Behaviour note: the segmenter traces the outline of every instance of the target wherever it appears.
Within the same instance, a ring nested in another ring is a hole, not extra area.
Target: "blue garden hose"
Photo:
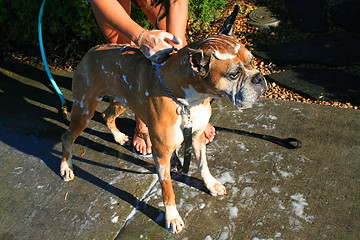
[[[57,85],[52,75],[48,66],[44,49],[42,37],[42,17],[46,0],[43,0],[43,1],[40,8],[38,19],[38,34],[40,49],[42,59],[44,67],[46,71],[48,77],[51,83],[59,97],[61,101],[62,107],[61,107],[64,114],[66,117],[67,112],[66,101],[61,91]]]

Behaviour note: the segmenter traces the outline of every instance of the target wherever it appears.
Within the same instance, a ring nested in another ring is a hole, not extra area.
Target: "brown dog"
[[[249,108],[266,90],[266,83],[262,74],[251,66],[252,54],[234,38],[222,34],[218,34],[185,47],[170,57],[161,65],[155,64],[143,56],[137,47],[111,44],[95,47],[86,54],[74,75],[72,89],[74,98],[69,129],[62,135],[63,147],[63,154],[61,166],[61,174],[66,182],[74,178],[71,161],[71,148],[75,140],[86,127],[93,115],[98,102],[102,100],[102,96],[110,96],[114,101],[106,112],[106,122],[118,143],[123,144],[129,139],[115,127],[115,119],[128,107],[147,124],[152,144],[152,151],[162,189],[165,211],[166,226],[171,232],[178,233],[183,229],[184,224],[176,208],[170,173],[170,159],[174,151],[183,141],[183,135],[182,128],[191,122],[193,131],[192,136],[193,148],[198,168],[206,186],[213,196],[222,195],[226,193],[225,187],[211,175],[207,165],[204,130],[209,120],[211,113],[210,99],[222,96],[228,97],[232,103],[240,108]],[[188,109],[191,116],[184,114],[182,109]]]

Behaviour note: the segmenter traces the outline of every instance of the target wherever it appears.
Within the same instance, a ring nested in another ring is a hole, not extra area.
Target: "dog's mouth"
[[[255,87],[251,85],[243,83],[239,88],[237,91],[228,93],[229,92],[224,92],[222,95],[227,97],[232,103],[235,106],[240,109],[244,109],[251,108],[255,102],[259,99],[261,95],[263,95],[266,91],[267,90],[266,83]]]
[[[235,93],[236,94],[231,94],[224,92],[224,93],[220,95],[223,97],[225,97],[229,99],[233,105],[239,109],[244,109],[251,108],[253,104],[257,99],[257,97],[255,100],[251,101],[245,100],[241,92]]]
[[[244,97],[242,93],[237,93],[233,98],[232,102],[236,107],[240,109],[244,109],[251,108],[253,105],[257,100],[260,96],[261,95],[257,96],[251,97],[251,101],[250,99],[244,99]]]

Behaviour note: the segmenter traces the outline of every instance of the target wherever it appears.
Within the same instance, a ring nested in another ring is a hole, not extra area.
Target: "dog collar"
[[[168,88],[163,81],[161,76],[160,67],[164,65],[165,62],[161,64],[152,63],[155,68],[155,72],[158,79],[161,85],[166,92],[179,106],[177,110],[177,112],[178,114],[184,116],[189,118],[185,121],[186,126],[191,120],[190,119],[190,111],[187,105],[177,99],[171,92]]]

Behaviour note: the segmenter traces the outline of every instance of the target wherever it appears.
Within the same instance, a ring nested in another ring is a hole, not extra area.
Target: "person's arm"
[[[91,0],[91,2],[97,11],[101,13],[106,21],[113,26],[113,28],[127,36],[131,41],[136,42],[140,34],[144,29],[138,24],[134,21],[130,17],[122,6],[115,0]]]
[[[186,31],[188,16],[188,0],[170,0],[170,6],[168,15],[166,20],[167,32],[171,33],[177,37],[181,40],[183,45],[186,45]]]
[[[104,18],[113,28],[122,33],[130,39],[139,46],[144,55],[151,60],[158,63],[163,61],[165,56],[172,51],[174,45],[182,45],[180,41],[172,34],[168,32],[160,30],[146,30],[144,29],[134,21],[130,17],[122,6],[115,0],[92,0],[93,7],[99,12],[101,13]],[[178,25],[174,16],[171,22],[172,28]],[[170,6],[170,8],[178,5],[176,3],[174,6]],[[158,52],[158,56],[156,55]]]

